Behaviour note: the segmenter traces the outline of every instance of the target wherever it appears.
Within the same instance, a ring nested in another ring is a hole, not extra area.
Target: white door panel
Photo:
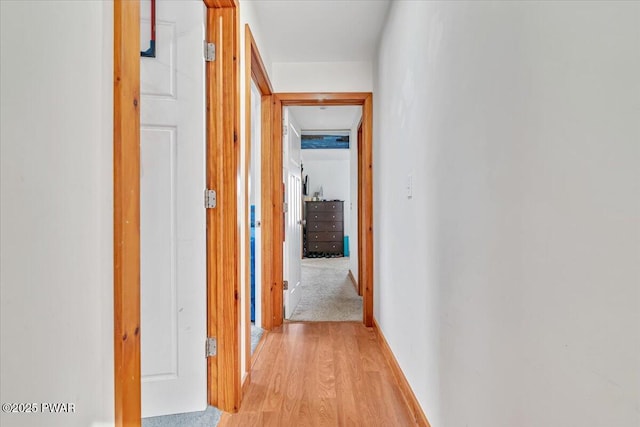
[[[142,417],[146,417],[205,410],[207,404],[205,344],[206,330],[206,277],[205,212],[203,204],[203,193],[205,181],[204,98],[204,65],[202,49],[204,37],[205,11],[201,0],[185,1],[158,0],[156,4],[156,58],[141,58],[141,322]],[[141,8],[141,21],[149,21],[149,9],[143,1]]]
[[[141,130],[141,237],[141,266],[142,290],[141,308],[142,316],[142,377],[147,380],[160,380],[177,377],[177,330],[176,313],[177,301],[176,286],[177,258],[176,254],[176,182],[175,169],[176,153],[175,128],[167,127],[153,127],[143,126]],[[156,298],[149,298],[150,294],[156,294]]]
[[[283,144],[285,148],[284,166],[285,188],[285,199],[287,203],[287,212],[285,216],[285,225],[284,264],[285,278],[288,282],[289,286],[288,290],[284,291],[285,317],[290,318],[300,300],[302,241],[302,193],[300,155],[301,149],[301,143],[300,128],[288,108],[284,108],[284,122],[283,127],[287,129]]]

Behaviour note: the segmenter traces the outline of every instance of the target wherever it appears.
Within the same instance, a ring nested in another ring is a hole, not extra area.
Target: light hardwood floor
[[[272,426],[276,427],[327,426],[379,426],[400,427],[417,425],[412,418],[395,379],[385,359],[373,330],[355,322],[318,322],[314,323],[287,323],[269,333],[252,369],[252,379],[238,414],[224,414],[219,426],[224,427]]]

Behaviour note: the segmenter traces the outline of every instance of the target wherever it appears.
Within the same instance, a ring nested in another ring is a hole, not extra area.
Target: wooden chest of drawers
[[[306,203],[306,210],[305,254],[308,256],[337,255],[343,255],[343,201],[310,201]]]

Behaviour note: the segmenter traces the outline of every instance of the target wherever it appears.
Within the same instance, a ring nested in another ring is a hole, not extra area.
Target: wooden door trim
[[[357,165],[358,171],[363,168],[364,168],[362,146],[362,120],[360,120],[357,130]],[[358,243],[357,251],[358,257],[358,278],[362,277],[362,271],[360,259],[364,257],[363,246]],[[362,192],[363,184],[361,181],[361,174],[358,172],[357,183],[358,187],[357,192],[357,196],[358,202],[362,197]],[[357,289],[358,295],[363,296],[363,290],[362,281],[357,282]],[[358,221],[358,236],[364,232],[363,224]]]
[[[207,386],[209,403],[229,412],[237,411],[240,401],[240,358],[239,343],[240,313],[237,299],[240,269],[237,261],[239,250],[236,177],[239,172],[239,145],[237,138],[239,127],[239,17],[237,0],[203,0],[207,7],[207,37],[218,42],[218,63],[207,63],[206,109],[207,183],[218,190],[218,202],[220,207],[207,213],[207,331],[218,339],[218,356],[208,360]],[[114,223],[114,411],[115,426],[141,426],[140,321],[140,118],[139,111],[140,87],[140,49],[139,40],[140,6],[138,1],[114,0],[114,81],[113,85]]]
[[[249,193],[249,180],[251,164],[251,151],[252,91],[251,82],[255,81],[261,96],[261,150],[270,145],[271,97],[273,90],[267,71],[249,25],[245,23],[245,64],[245,152],[244,187],[246,228],[245,251],[244,258],[247,262],[245,266],[245,279],[245,371],[249,372],[252,364],[250,322],[250,294],[251,290],[250,275],[250,254]],[[266,249],[271,247],[263,238],[261,249],[262,253],[261,298],[262,315],[261,320],[263,329],[269,330],[272,326],[271,307],[267,302],[271,301],[270,290],[266,278],[270,277],[270,266],[269,253]],[[261,218],[263,225],[271,222],[270,210],[263,204],[261,210]],[[262,155],[261,171],[267,164],[265,153],[261,151]],[[250,375],[248,375],[242,388],[250,383]],[[261,177],[260,181],[261,189],[266,179]],[[268,126],[265,133],[265,125]]]
[[[363,320],[366,327],[373,327],[373,295],[374,291],[373,270],[374,263],[373,246],[373,134],[373,102],[371,94],[363,102],[362,120],[363,124],[362,139],[362,166],[358,172],[361,185],[361,198],[358,202],[358,222],[363,224],[359,238],[358,244],[362,246],[362,258],[357,261],[362,265],[362,277],[358,277],[363,291]]]
[[[238,1],[236,0],[203,0],[208,9],[234,8],[238,9]]]
[[[240,307],[239,303],[240,283],[240,245],[237,177],[240,171],[239,110],[240,105],[239,52],[239,15],[235,2],[214,2],[214,7],[207,8],[207,40],[216,44],[216,61],[206,63],[207,101],[206,117],[207,129],[206,143],[207,149],[207,187],[217,191],[217,208],[207,210],[207,324],[208,336],[217,338],[217,355],[208,359],[208,403],[226,412],[237,412],[241,398],[240,347]],[[224,7],[215,7],[223,3]]]
[[[276,94],[284,106],[315,106],[322,105],[329,106],[352,105],[364,105],[367,99],[373,95],[369,92],[328,92],[324,93],[278,93]]]
[[[272,142],[269,152],[270,161],[268,174],[270,179],[267,191],[262,194],[263,200],[270,208],[272,221],[269,227],[265,228],[271,235],[269,252],[272,264],[271,269],[270,289],[271,301],[272,327],[282,326],[283,320],[283,252],[284,230],[284,214],[283,210],[284,196],[282,143],[282,101],[275,93],[272,97]]]
[[[277,93],[273,95],[273,118],[272,147],[273,153],[279,153],[271,159],[272,182],[267,196],[273,209],[274,220],[269,229],[273,233],[272,250],[273,263],[272,282],[274,286],[272,293],[274,326],[280,326],[283,321],[282,305],[283,301],[283,264],[282,243],[284,236],[283,218],[282,169],[282,106],[323,106],[362,105],[362,146],[359,152],[361,158],[358,170],[359,196],[358,203],[358,218],[359,272],[358,280],[363,292],[363,323],[368,327],[373,327],[373,294],[374,290],[373,275],[373,172],[372,131],[373,98],[371,92],[361,92],[339,93],[331,93]]]
[[[139,232],[140,220],[140,115],[139,111],[140,87],[140,48],[139,29],[140,11],[139,2],[114,0],[114,11],[113,153],[114,171],[113,181],[114,215],[114,396],[115,425],[120,426],[139,426],[141,417],[140,352],[140,238]]]

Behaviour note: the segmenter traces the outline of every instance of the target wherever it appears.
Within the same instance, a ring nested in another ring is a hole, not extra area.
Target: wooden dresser
[[[343,201],[308,201],[306,204],[306,213],[305,256],[321,256],[325,255],[334,256],[343,256]]]

